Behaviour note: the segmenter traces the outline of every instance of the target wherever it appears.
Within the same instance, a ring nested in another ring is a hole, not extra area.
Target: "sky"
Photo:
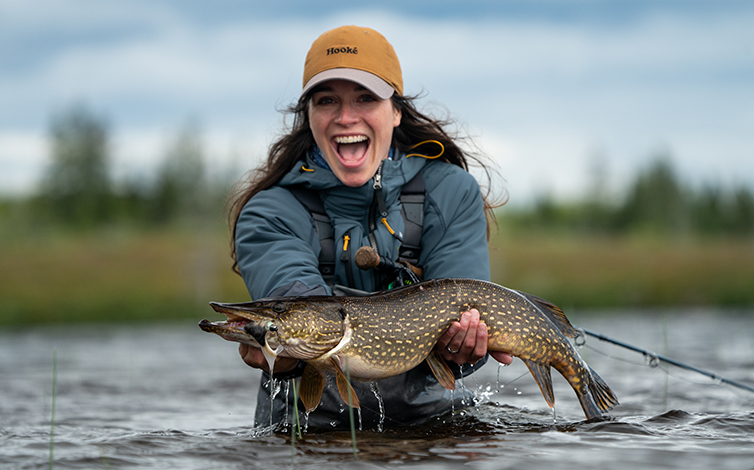
[[[312,41],[324,31],[349,23],[378,29],[393,45],[401,61],[406,95],[420,94],[419,108],[453,120],[489,158],[500,176],[492,181],[495,191],[507,191],[511,204],[525,204],[545,195],[573,199],[585,196],[598,182],[613,192],[623,191],[636,174],[660,156],[670,159],[681,178],[690,185],[714,184],[732,188],[754,182],[754,1],[638,0],[627,2],[596,0],[383,1],[379,2],[195,0],[126,0],[114,3],[92,0],[0,0],[0,195],[26,195],[36,190],[50,160],[49,137],[51,120],[75,106],[84,106],[107,123],[115,178],[152,178],[177,135],[190,124],[197,127],[209,167],[219,173],[242,174],[259,163],[271,141],[284,129],[282,109],[299,97],[304,59]]]

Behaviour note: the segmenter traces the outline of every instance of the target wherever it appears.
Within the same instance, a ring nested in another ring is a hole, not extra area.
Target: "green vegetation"
[[[211,229],[200,230],[177,226],[156,229],[109,227],[85,231],[48,230],[36,233],[0,233],[0,325],[80,321],[123,321],[215,318],[207,303],[212,300],[232,302],[250,300],[242,280],[230,270],[226,230],[217,218]],[[512,233],[504,227],[491,243],[492,276],[496,282],[543,297],[563,307],[697,306],[714,305],[749,308],[754,306],[754,245],[750,239],[670,239],[621,236],[529,233]]]
[[[615,236],[588,234],[570,234],[552,235],[539,232],[526,234],[501,234],[494,239],[491,248],[491,262],[493,279],[498,283],[543,297],[565,308],[651,307],[656,306],[705,306],[754,307],[754,244],[751,239],[654,238],[635,236]]]
[[[84,109],[76,108],[52,121],[52,163],[38,193],[26,199],[0,199],[0,325],[19,325],[42,322],[100,321],[136,321],[174,319],[198,320],[214,315],[207,305],[208,301],[243,301],[249,298],[242,280],[231,271],[224,203],[229,186],[228,181],[208,179],[197,130],[191,125],[177,136],[154,180],[110,180],[107,125]],[[724,306],[752,308],[754,301],[754,199],[750,188],[721,188],[709,185],[698,191],[680,184],[667,159],[660,158],[638,176],[623,198],[596,189],[587,201],[565,202],[544,198],[531,208],[502,207],[498,213],[500,230],[491,241],[493,281],[546,298],[562,307]]]
[[[198,320],[212,314],[207,305],[210,300],[241,301],[250,300],[240,277],[231,272],[227,246],[227,237],[220,221],[212,231],[194,230],[178,226],[156,229],[112,227],[83,231],[46,230],[42,232],[0,236],[0,324],[20,324],[42,322],[95,321],[122,321],[190,318]]]

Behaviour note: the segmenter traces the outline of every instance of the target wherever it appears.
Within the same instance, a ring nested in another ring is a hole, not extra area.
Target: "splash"
[[[376,382],[371,382],[370,385],[371,390],[378,402],[379,410],[379,416],[380,418],[378,424],[378,433],[383,431],[385,415],[384,404],[381,396],[379,392],[378,386]]]

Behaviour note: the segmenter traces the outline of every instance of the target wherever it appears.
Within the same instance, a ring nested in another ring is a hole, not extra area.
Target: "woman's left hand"
[[[445,360],[459,364],[473,364],[485,356],[487,349],[488,336],[486,324],[480,321],[479,313],[475,308],[461,314],[460,321],[452,323],[448,329],[438,341],[435,348]],[[491,351],[490,355],[498,361],[507,365],[512,362],[512,357],[507,353]]]

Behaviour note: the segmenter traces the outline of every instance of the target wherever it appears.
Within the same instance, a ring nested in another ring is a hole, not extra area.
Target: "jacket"
[[[336,251],[350,248],[353,253],[361,246],[370,245],[368,213],[374,198],[373,180],[358,188],[345,187],[329,169],[320,167],[308,155],[275,185],[255,195],[242,209],[236,225],[236,253],[239,268],[252,299],[279,296],[332,294],[332,290],[323,280],[318,268],[320,244],[312,216],[286,187],[300,185],[318,192],[333,226]],[[424,269],[424,279],[455,277],[489,280],[490,276],[485,217],[480,189],[474,177],[456,165],[417,157],[407,157],[396,151],[393,159],[384,161],[381,173],[382,190],[387,208],[387,225],[379,222],[373,234],[381,256],[396,260],[401,242],[388,228],[399,234],[405,229],[399,199],[401,187],[421,170],[426,192],[419,264]],[[376,386],[369,384],[353,383],[362,405],[361,419],[365,427],[377,426],[384,419],[386,425],[418,424],[462,405],[470,393],[459,387],[454,394],[440,386],[424,362],[409,372],[377,382]],[[269,374],[263,373],[257,402],[256,425],[284,422],[293,411],[292,398],[278,394],[271,402]],[[320,405],[308,418],[308,425],[315,427],[347,427],[350,419],[330,377]],[[336,262],[335,283],[366,291],[374,291],[378,288],[374,270],[363,271],[356,267],[352,255],[348,261]],[[472,372],[484,363],[484,359],[473,366],[460,367],[450,364],[457,378]],[[347,283],[350,268],[353,284]]]

